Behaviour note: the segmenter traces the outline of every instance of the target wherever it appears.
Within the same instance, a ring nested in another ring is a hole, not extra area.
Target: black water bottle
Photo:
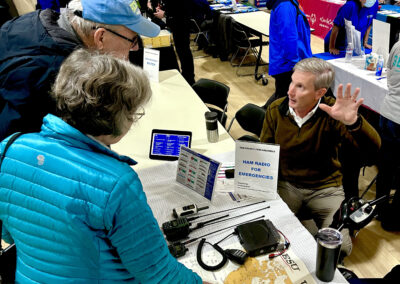
[[[317,248],[316,271],[316,276],[321,280],[325,282],[329,282],[333,279],[336,268],[338,262],[342,241],[342,235],[339,231],[332,228],[324,228],[320,229],[317,235]]]

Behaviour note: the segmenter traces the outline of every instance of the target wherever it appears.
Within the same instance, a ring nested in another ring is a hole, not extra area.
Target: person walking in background
[[[271,10],[269,34],[269,73],[275,80],[275,93],[269,99],[264,106],[265,109],[274,100],[287,96],[287,94],[291,80],[292,70],[296,63],[305,58],[311,57],[312,53],[310,45],[310,27],[306,16],[300,8],[297,0],[266,0],[267,8]]]
[[[141,8],[142,13],[145,13],[147,17],[149,17],[153,23],[158,24],[156,25],[160,26],[160,29],[166,29],[166,24],[164,20],[164,19],[156,17],[154,14],[156,11],[157,7],[162,6],[162,1],[158,0],[142,0],[138,2],[140,2]]]
[[[194,6],[193,0],[163,0],[163,5],[157,7],[154,16],[160,19],[166,18],[167,25],[171,30],[173,37],[175,48],[179,58],[180,63],[181,73],[190,86],[195,83],[195,77],[193,56],[190,47],[190,18],[192,17]]]

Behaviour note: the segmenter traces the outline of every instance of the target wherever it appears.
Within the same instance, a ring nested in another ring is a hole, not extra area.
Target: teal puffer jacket
[[[123,281],[130,281],[134,283],[201,283],[199,276],[179,263],[170,254],[163,236],[148,204],[139,178],[130,166],[136,164],[132,159],[118,154],[85,135],[53,115],[47,115],[40,133],[26,134],[17,139],[9,149],[3,162],[0,175],[0,218],[3,222],[3,237],[9,242],[15,242],[17,249],[17,263],[16,282],[23,283],[109,283]],[[1,143],[1,152],[4,148],[7,139]]]

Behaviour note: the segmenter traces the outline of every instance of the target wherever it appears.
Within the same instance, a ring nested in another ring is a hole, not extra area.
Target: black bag
[[[16,260],[16,248],[14,244],[13,244],[4,249],[0,249],[0,283],[3,284],[13,283],[15,282]]]
[[[1,239],[2,233],[2,222],[0,219],[0,284],[7,284],[15,282],[16,260],[16,247],[14,244],[10,245],[6,248],[2,249]],[[22,133],[16,133],[11,137],[6,145],[2,154],[1,153],[0,166],[1,171],[1,165],[5,156],[6,152],[9,147]]]

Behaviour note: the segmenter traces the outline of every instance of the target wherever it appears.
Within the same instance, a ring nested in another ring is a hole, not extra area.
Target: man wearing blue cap
[[[138,35],[153,37],[159,34],[159,27],[141,16],[139,8],[135,0],[72,0],[67,9],[61,9],[60,13],[50,10],[39,10],[14,19],[4,24],[0,30],[0,140],[17,131],[30,132],[39,131],[44,116],[53,111],[54,105],[48,94],[55,77],[63,60],[74,50],[80,47],[85,47],[105,53],[109,53],[121,58],[128,59],[129,51],[137,50]]]

